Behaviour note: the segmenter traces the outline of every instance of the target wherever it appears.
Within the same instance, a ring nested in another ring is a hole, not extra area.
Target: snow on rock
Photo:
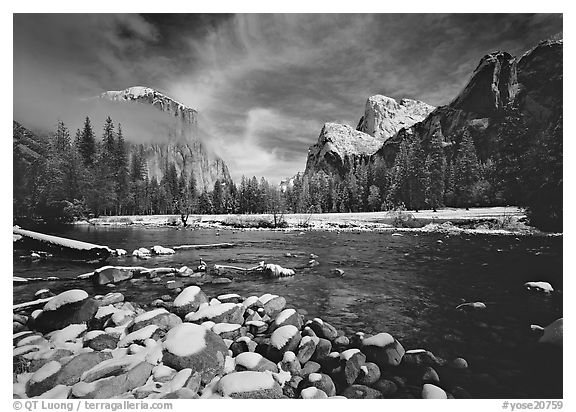
[[[388,333],[379,333],[379,334],[366,338],[362,339],[362,351],[366,356],[367,360],[376,364],[382,369],[391,366],[395,366],[399,365],[405,353],[405,351],[402,345]]]
[[[166,255],[175,254],[175,250],[173,249],[164,247],[159,245],[156,245],[152,247],[152,252],[157,255]]]
[[[345,351],[340,354],[340,358],[343,360],[348,360],[355,354],[360,352],[360,350],[358,349],[352,348],[354,349],[349,349]]]
[[[137,316],[134,320],[135,324],[149,320],[159,315],[170,313],[164,308],[159,308],[146,312],[145,312]]]
[[[363,345],[366,346],[373,346],[384,347],[393,343],[394,339],[390,334],[386,333],[380,333],[378,334],[368,338],[363,339]]]
[[[328,398],[328,395],[323,391],[313,386],[311,386],[301,391],[301,395],[302,399],[323,399]]]
[[[298,328],[293,325],[287,325],[279,328],[274,332],[271,336],[270,344],[275,347],[279,349],[285,346],[295,335],[299,333]]]
[[[190,313],[185,316],[185,320],[188,322],[201,322],[207,320],[213,321],[217,323],[235,323],[242,324],[244,321],[243,316],[244,308],[241,304],[227,303],[223,303],[217,305],[201,307],[194,313]]]
[[[199,372],[203,383],[207,383],[217,375],[223,372],[226,356],[228,356],[228,348],[220,336],[200,325],[188,323],[183,323],[172,328],[166,335],[163,345],[164,350],[162,360],[164,364],[177,370],[188,368]]]
[[[207,331],[207,329],[199,325],[191,324],[181,324],[171,329],[167,334],[164,342],[164,346],[166,350],[175,355],[180,357],[193,355],[202,351],[206,346],[206,342],[205,338]]]
[[[281,361],[285,352],[290,351],[295,352],[298,348],[301,338],[300,330],[295,325],[286,325],[280,327],[273,332],[270,338],[270,344],[268,348],[268,359],[276,363]]]
[[[550,293],[554,291],[554,290],[551,284],[547,282],[541,281],[534,281],[530,282],[526,282],[524,285],[525,289],[532,291],[547,293]]]
[[[268,264],[264,265],[264,273],[272,277],[285,277],[294,276],[296,272],[292,269],[283,268],[282,266],[275,264]]]
[[[358,130],[381,139],[383,143],[388,139],[396,134],[400,129],[411,126],[425,119],[435,108],[423,102],[410,99],[402,99],[398,101],[392,98],[382,95],[375,95],[368,98],[365,107],[365,112],[358,126]]]
[[[50,300],[46,304],[43,309],[44,312],[48,311],[52,311],[56,310],[61,307],[73,303],[83,301],[89,297],[88,293],[83,290],[77,289],[73,289],[61,293]]]
[[[259,297],[260,302],[265,305],[268,302],[274,298],[276,298],[279,296],[267,293]]]
[[[291,309],[286,309],[284,310],[276,317],[275,322],[277,325],[281,325],[283,323],[291,316],[295,314],[296,314],[296,310],[289,308]]]
[[[178,315],[182,317],[186,316],[188,313],[192,312],[197,311],[202,304],[208,302],[208,298],[201,289],[197,286],[188,286],[175,298],[173,304],[174,312]]]
[[[55,331],[50,333],[50,341],[55,343],[58,342],[63,342],[72,341],[79,337],[83,333],[87,330],[87,324],[72,324],[60,330]]]
[[[128,334],[122,339],[118,343],[118,347],[125,347],[131,344],[139,341],[143,341],[151,337],[159,328],[159,326],[153,324],[144,327]]]
[[[445,391],[437,386],[436,386],[432,384],[424,384],[422,390],[422,398],[425,399],[447,399],[447,395]]]
[[[280,397],[282,392],[279,386],[275,381],[271,373],[247,371],[235,372],[222,377],[218,383],[217,390],[222,396],[243,397],[242,395],[266,398],[275,397]]]

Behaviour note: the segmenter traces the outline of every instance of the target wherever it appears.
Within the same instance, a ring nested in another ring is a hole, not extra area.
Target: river
[[[79,226],[65,229],[55,234],[130,251],[139,247],[230,242],[238,244],[235,248],[180,251],[173,255],[156,257],[140,262],[131,257],[110,259],[110,264],[155,267],[197,266],[201,257],[209,264],[226,264],[252,266],[263,260],[290,268],[307,266],[311,254],[317,255],[319,266],[298,270],[294,278],[278,279],[236,274],[232,283],[221,285],[205,285],[201,288],[210,296],[234,292],[245,296],[271,293],[284,296],[289,306],[304,310],[307,318],[320,317],[350,335],[358,331],[368,333],[388,332],[398,339],[406,349],[424,348],[443,358],[463,357],[469,362],[471,374],[467,390],[475,397],[562,398],[562,354],[551,353],[536,342],[530,331],[530,324],[547,325],[562,316],[562,294],[547,296],[529,293],[522,288],[525,281],[549,281],[556,290],[562,290],[562,237],[527,237],[403,232],[401,237],[390,233],[308,231],[304,232],[190,230],[170,228]],[[91,271],[99,265],[53,261],[26,262],[14,257],[14,277],[56,276],[71,280],[14,285],[14,303],[30,300],[36,290],[46,287],[57,293],[76,286],[90,293],[108,293],[108,288],[95,289],[89,281],[74,280],[77,275]],[[127,299],[145,305],[167,292],[164,282],[154,283],[143,281],[138,283],[124,282],[112,290],[124,293]],[[464,302],[486,302],[487,309],[472,315],[454,309]],[[331,274],[333,268],[344,269],[344,277]]]

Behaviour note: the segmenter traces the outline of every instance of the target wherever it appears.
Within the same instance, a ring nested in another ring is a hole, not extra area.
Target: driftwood
[[[31,308],[36,307],[43,306],[46,302],[50,301],[53,297],[50,297],[46,298],[38,299],[36,300],[22,303],[14,305],[13,306],[13,311],[17,311]]]
[[[178,269],[169,267],[151,268],[147,268],[139,266],[104,266],[99,268],[94,271],[83,274],[77,276],[76,279],[88,279],[105,269],[109,268],[113,268],[132,272],[136,275],[158,275],[178,272]]]
[[[249,268],[245,268],[234,266],[225,265],[221,265],[215,264],[214,267],[215,270],[225,269],[226,270],[234,270],[247,272],[252,271],[258,270],[262,270],[262,266],[260,265]]]
[[[172,247],[172,249],[177,250],[193,250],[198,249],[219,248],[228,248],[235,247],[236,245],[232,243],[216,243],[216,244],[194,245],[184,245],[176,246]]]
[[[106,260],[113,252],[109,247],[85,242],[36,232],[22,229],[17,226],[13,227],[13,234],[23,237],[19,241],[26,247],[36,250],[41,250],[68,257],[84,260]]]

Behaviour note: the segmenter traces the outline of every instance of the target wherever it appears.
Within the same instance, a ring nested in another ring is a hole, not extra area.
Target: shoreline
[[[187,228],[194,229],[239,230],[245,231],[256,230],[267,230],[288,232],[297,231],[380,232],[407,232],[426,233],[531,236],[561,236],[562,233],[543,232],[524,223],[525,213],[518,207],[491,207],[489,208],[471,208],[469,210],[453,208],[439,209],[436,213],[431,210],[393,212],[321,213],[301,214],[287,214],[277,217],[285,222],[283,227],[273,227],[274,216],[270,214],[233,214],[205,215],[193,214],[189,215]],[[183,228],[179,215],[128,215],[124,216],[108,216],[73,222],[76,225],[113,226],[171,227]]]

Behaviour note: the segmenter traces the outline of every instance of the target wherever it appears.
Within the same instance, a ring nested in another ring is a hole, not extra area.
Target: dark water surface
[[[318,255],[319,266],[297,271],[297,276],[287,279],[272,279],[236,273],[233,283],[222,285],[203,285],[202,289],[210,296],[234,292],[245,296],[271,293],[285,296],[289,306],[306,310],[306,318],[321,317],[349,335],[357,331],[369,333],[388,332],[398,339],[406,349],[426,348],[442,358],[464,357],[470,365],[470,377],[463,386],[475,397],[562,398],[562,351],[548,349],[534,343],[535,338],[530,332],[530,324],[547,325],[562,316],[562,294],[547,296],[530,294],[521,287],[525,281],[549,281],[556,290],[562,290],[562,238],[432,234],[404,232],[402,238],[387,233],[367,233],[242,231],[188,230],[169,228],[113,227],[71,227],[55,234],[131,251],[139,247],[230,242],[239,244],[235,248],[182,251],[170,256],[156,257],[143,261],[130,258],[111,259],[109,264],[160,267],[197,266],[200,257],[210,264],[255,265],[261,260],[291,268],[307,265],[311,253]],[[73,280],[77,275],[92,271],[97,265],[50,261],[24,262],[14,258],[14,275],[23,277],[52,276],[72,279],[64,282],[45,282],[14,286],[14,303],[31,300],[36,290],[47,287],[56,292],[79,286],[90,294],[110,292],[108,288],[95,289],[89,281]],[[126,282],[111,290],[123,292],[127,299],[146,305],[167,292],[165,282],[154,283],[144,280],[134,284]],[[485,311],[469,314],[454,309],[463,302],[483,301],[488,306]],[[345,277],[330,275],[333,267],[345,270]],[[298,257],[285,257],[287,251]]]

